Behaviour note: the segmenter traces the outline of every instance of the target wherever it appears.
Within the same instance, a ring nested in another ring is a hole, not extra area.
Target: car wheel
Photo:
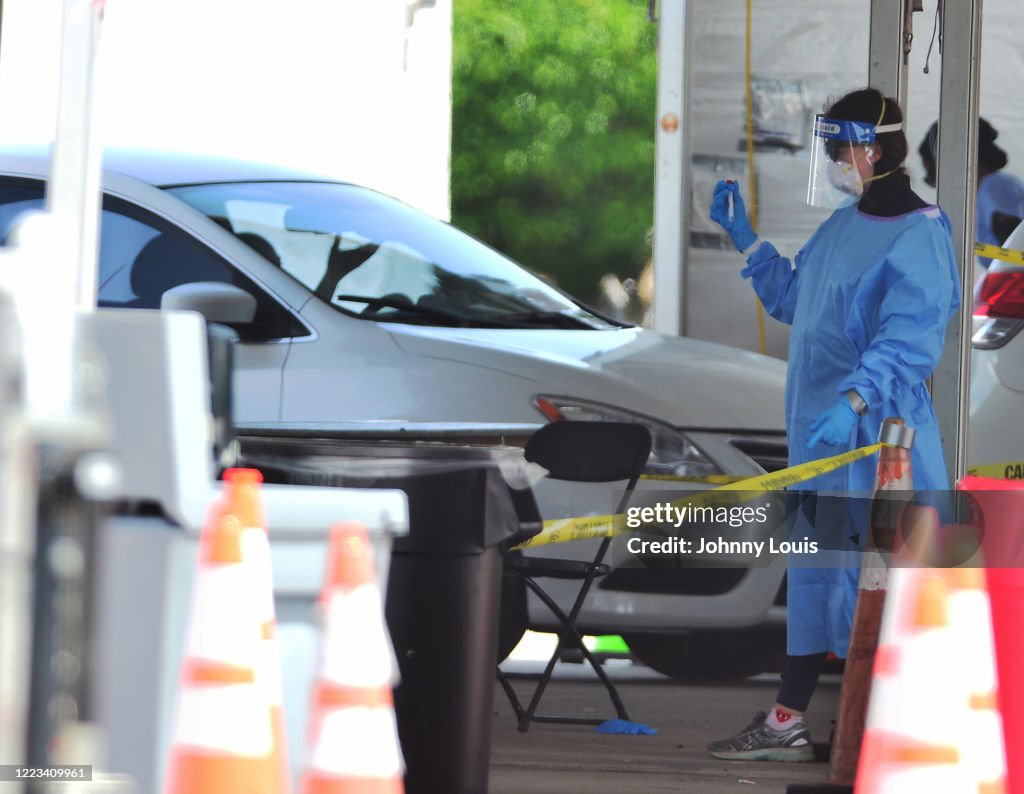
[[[631,633],[622,635],[631,651],[641,662],[661,673],[678,679],[745,677],[765,672],[781,670],[786,654],[785,626],[758,626],[739,630],[697,630],[684,634]]]

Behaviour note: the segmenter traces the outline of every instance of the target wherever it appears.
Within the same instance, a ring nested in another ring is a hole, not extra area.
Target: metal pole
[[[658,94],[657,98],[654,248],[653,253],[655,285],[654,306],[654,328],[660,332],[673,335],[686,335],[686,280],[689,228],[691,168],[691,142],[687,127],[689,119],[689,53],[688,40],[690,5],[686,0],[661,0],[658,25]]]
[[[34,492],[33,459],[29,429],[22,402],[22,365],[19,333],[13,306],[6,292],[0,289],[0,738],[0,763],[23,765],[26,761],[25,725],[28,715],[28,696],[30,677],[29,647],[32,639],[32,611],[28,595],[32,589],[32,563],[34,551],[31,514],[31,496]]]
[[[907,56],[912,35],[911,11],[913,0],[871,0],[869,54],[869,85],[879,90],[886,96],[896,99],[901,108],[906,109],[908,74]]]
[[[29,763],[40,766],[54,763],[54,755],[68,750],[54,745],[68,725],[93,719],[90,686],[89,639],[93,632],[94,545],[99,508],[89,487],[97,458],[78,449],[46,444],[39,449],[39,494],[37,516],[37,545],[34,600],[35,628],[32,651],[33,669],[29,723]],[[91,759],[73,763],[90,763]]]
[[[961,291],[961,308],[948,327],[944,352],[933,377],[932,394],[943,442],[946,464],[954,480],[964,476],[966,468],[968,418],[969,412],[971,311],[975,231],[975,209],[977,185],[977,131],[982,0],[944,0],[942,7],[942,26],[943,30],[938,153],[938,202],[948,215],[952,224],[953,244],[960,265]]]
[[[103,6],[102,0],[64,0],[57,124],[57,135],[54,143],[51,179],[47,186],[47,209],[67,225],[68,239],[64,241],[67,258],[62,257],[54,265],[68,269],[65,287],[73,291],[73,303],[81,312],[90,312],[95,308],[97,285],[97,258],[99,231],[101,152],[93,121],[94,66]]]
[[[105,496],[112,478],[110,461],[97,451],[107,448],[109,427],[102,412],[102,383],[95,375],[99,365],[88,349],[88,320],[95,305],[100,198],[100,151],[93,124],[94,61],[104,0],[64,0],[57,126],[51,176],[47,188],[47,214],[22,222],[24,256],[33,265],[15,293],[25,335],[27,404],[37,444],[38,470],[37,528],[33,603],[32,676],[29,693],[27,759],[32,765],[45,765],[60,757],[63,763],[103,763],[97,748],[79,739],[87,734],[82,722],[91,718],[89,641],[92,627],[93,546],[98,525],[98,500]]]

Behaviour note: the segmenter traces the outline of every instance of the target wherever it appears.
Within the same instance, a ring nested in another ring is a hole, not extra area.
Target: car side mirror
[[[161,298],[161,309],[172,310],[190,310],[202,314],[208,323],[220,323],[229,325],[251,323],[254,319],[257,307],[257,300],[249,293],[231,284],[220,282],[195,282],[177,286],[164,292]]]

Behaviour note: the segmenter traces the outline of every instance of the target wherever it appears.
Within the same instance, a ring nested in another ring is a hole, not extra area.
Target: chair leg
[[[519,732],[528,732],[530,722],[534,720],[535,713],[544,692],[549,682],[563,645],[568,617],[555,601],[538,585],[531,578],[524,576],[523,581],[545,604],[558,620],[561,625],[561,629],[557,634],[556,648],[549,659],[526,708],[517,714]]]
[[[610,679],[600,663],[586,646],[582,634],[570,620],[568,616],[562,615],[562,630],[559,634],[559,640],[551,660],[557,660],[562,649],[567,646],[567,639],[572,641],[572,645],[579,649],[594,671],[606,689],[620,719],[629,720],[628,714],[618,694],[617,689]]]
[[[575,625],[575,619],[581,609],[593,577],[588,577],[576,599],[569,614],[565,613],[553,599],[528,576],[522,576],[524,583],[534,592],[556,617],[560,624],[556,646],[543,671],[527,707],[523,709],[517,698],[513,703],[520,732],[528,732],[530,722],[536,721],[541,722],[547,721],[580,724],[597,724],[600,720],[580,718],[537,716],[536,711],[544,692],[551,679],[562,649],[570,644],[578,648],[589,663],[605,688],[620,719],[629,720],[628,714],[614,684],[607,675],[598,661],[584,644],[583,637]],[[499,680],[511,700],[515,696],[508,681],[499,675]]]
[[[563,635],[559,633],[555,650],[549,659],[542,675],[535,688],[529,704],[524,713],[518,715],[518,728],[520,732],[527,732],[531,721],[535,720],[536,710],[550,680],[563,643]]]
[[[605,538],[600,544],[598,552],[581,585],[568,615],[558,614],[564,628],[573,632],[576,644],[584,656],[597,671],[600,666],[586,648],[581,634],[576,627],[579,614],[596,577],[596,573],[603,560],[610,543],[610,538]],[[606,676],[601,676],[602,680],[606,680]]]
[[[582,636],[576,627],[576,621],[595,578],[596,567],[602,563],[611,542],[611,537],[605,537],[601,542],[592,567],[578,593],[572,608],[564,624],[565,628],[572,631],[575,642],[605,687],[620,719],[629,720],[628,715],[614,685],[600,664],[585,645]]]
[[[497,678],[499,683],[502,687],[513,709],[518,721],[524,712],[523,707],[508,678],[499,667],[497,670]]]
[[[614,706],[619,719],[630,720],[628,713],[617,692],[617,688],[607,675],[599,661],[595,658],[590,650],[586,648],[581,637],[578,644],[584,656],[590,663],[596,674],[606,689],[611,700]]]

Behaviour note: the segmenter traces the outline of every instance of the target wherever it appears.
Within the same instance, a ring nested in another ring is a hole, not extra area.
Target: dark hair
[[[979,117],[978,122],[978,165],[990,173],[1001,169],[1007,165],[1008,157],[1005,151],[994,143],[999,133],[986,119]],[[918,150],[926,170],[926,183],[935,187],[935,165],[937,160],[938,121],[932,123]]]
[[[984,118],[979,117],[978,154],[978,164],[991,172],[998,171],[1007,165],[1008,157],[1005,151],[995,144],[995,140],[998,136],[998,131]]]
[[[848,121],[857,121],[881,125],[903,123],[903,114],[895,99],[883,96],[876,88],[864,88],[846,94],[825,109],[825,115],[830,118]],[[901,129],[893,132],[881,133],[876,137],[882,148],[882,155],[874,167],[874,172],[880,175],[901,167],[908,153],[908,147],[905,132]]]
[[[921,158],[925,171],[924,181],[928,186],[935,188],[937,183],[936,174],[936,161],[938,126],[938,121],[932,123],[917,149]]]

